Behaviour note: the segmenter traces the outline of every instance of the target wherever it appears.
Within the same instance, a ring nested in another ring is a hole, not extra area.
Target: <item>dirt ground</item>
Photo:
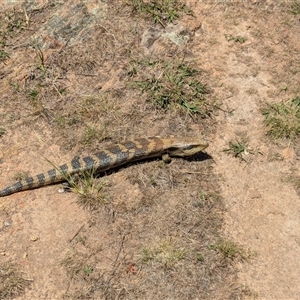
[[[173,159],[169,165],[157,159],[126,166],[95,180],[95,186],[101,186],[101,205],[87,210],[76,193],[58,193],[59,185],[21,192],[0,199],[1,228],[0,241],[0,298],[7,299],[293,299],[300,299],[300,183],[300,153],[299,140],[275,139],[268,137],[262,110],[267,104],[288,100],[300,95],[300,4],[296,2],[254,1],[186,1],[190,11],[183,11],[173,23],[165,21],[156,22],[144,12],[135,11],[129,1],[2,1],[0,25],[2,42],[0,77],[0,188],[5,187],[25,174],[34,175],[71,160],[76,155],[87,155],[114,143],[140,137],[157,136],[193,137],[210,142],[204,154],[192,159]],[[177,107],[160,108],[132,85],[142,69],[157,75],[160,69],[151,60],[172,65],[179,59],[202,71],[196,77],[209,87],[210,93],[204,96],[208,104],[202,114],[191,115]],[[242,160],[225,151],[231,141],[245,141],[250,145]]]

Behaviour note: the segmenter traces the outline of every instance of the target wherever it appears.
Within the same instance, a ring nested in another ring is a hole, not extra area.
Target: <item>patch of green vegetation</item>
[[[37,88],[30,89],[32,90],[27,91],[27,95],[29,102],[33,108],[34,110],[34,114],[35,116],[39,116],[44,118],[48,121],[54,118],[54,113],[49,109],[45,106],[42,99],[44,99],[42,96],[43,91],[43,87],[39,85],[38,86]]]
[[[20,90],[20,86],[19,83],[11,81],[10,82],[11,87],[15,90],[14,91],[18,92]]]
[[[234,36],[230,34],[225,34],[225,37],[227,41],[233,41],[233,42],[242,44],[246,42],[247,40],[247,38],[242,36]]]
[[[60,129],[64,129],[65,128],[73,125],[79,123],[79,119],[77,115],[74,113],[69,113],[66,115],[56,115],[54,119],[54,121],[56,124]]]
[[[39,101],[39,96],[40,92],[36,89],[32,89],[27,92],[30,104],[34,107],[33,108],[37,109],[42,107],[41,104],[40,99]]]
[[[298,1],[296,1],[292,3],[290,7],[290,10],[289,10],[292,14],[297,15],[299,15],[300,13],[300,2]]]
[[[84,98],[79,105],[79,112],[80,116],[81,116],[95,122],[98,122],[100,116],[105,116],[113,114],[114,116],[119,109],[119,107],[116,100],[113,96],[113,95],[109,93],[104,93],[106,94],[101,94],[96,96],[92,96]]]
[[[110,201],[108,195],[106,191],[108,185],[107,181],[95,179],[94,177],[95,173],[95,170],[90,172],[83,172],[79,174],[75,177],[66,178],[71,190],[79,195],[77,203],[84,208],[92,210],[95,210],[104,205],[108,204]]]
[[[216,193],[212,193],[203,190],[199,192],[198,199],[196,199],[193,205],[196,207],[198,207],[201,209],[205,208],[212,209],[219,201],[220,203],[220,197]]]
[[[202,255],[204,254],[198,253],[197,253],[196,257],[197,261],[202,262],[206,261],[205,260],[204,256]]]
[[[143,250],[142,248],[142,259],[141,259],[143,263],[148,263],[152,260],[154,259],[155,255],[154,256],[154,251],[148,248],[144,248]]]
[[[233,242],[225,239],[218,243],[216,247],[219,252],[223,254],[224,257],[233,259],[234,258],[241,252],[240,248]]]
[[[225,239],[217,243],[211,244],[209,248],[212,250],[217,251],[218,251],[223,254],[224,257],[227,258],[231,258],[231,259],[237,256],[237,255],[240,251],[238,247],[232,241],[226,240]]]
[[[35,46],[36,53],[36,57],[38,64],[38,69],[42,71],[43,75],[45,75],[47,70],[47,67],[46,67],[44,55],[42,51],[39,46]]]
[[[182,248],[177,247],[174,242],[170,241],[172,240],[166,239],[168,240],[163,240],[158,243],[156,247],[150,248],[144,248],[142,251],[142,256],[141,261],[144,263],[148,263],[152,261],[157,262],[163,265],[164,267],[169,268],[173,266],[179,261],[185,258],[186,256],[186,251]]]
[[[267,108],[264,108],[262,112],[265,118],[264,121],[268,129],[268,135],[276,139],[281,138],[288,138],[293,140],[300,135],[300,97],[298,97],[286,102],[281,102],[277,104],[269,104]]]
[[[14,11],[6,11],[4,12],[5,16],[5,20],[6,28],[10,33],[24,29],[24,14],[20,11],[12,10]]]
[[[167,23],[173,22],[177,19],[183,14],[192,14],[191,10],[183,3],[178,0],[152,0],[148,1],[142,0],[127,0],[126,3],[131,6],[134,12],[141,14],[152,19],[155,23],[159,23],[165,27]]]
[[[74,243],[74,248],[68,252],[64,259],[60,263],[65,270],[69,281],[69,286],[78,285],[82,286],[78,289],[67,288],[67,290],[61,299],[116,299],[118,292],[114,293],[114,290],[110,283],[114,278],[115,276],[111,277],[111,275],[106,278],[107,272],[103,274],[99,268],[94,268],[94,265],[98,264],[102,256],[96,255],[102,250],[102,246],[95,248],[94,241],[92,247],[87,246],[80,247],[80,251],[76,249],[76,243]],[[109,295],[109,297],[102,296],[104,295]],[[110,297],[112,295],[115,297]]]
[[[255,290],[248,287],[244,287],[242,290],[242,292],[245,296],[252,297],[250,298],[254,300],[259,299],[258,296],[259,298],[259,293],[255,291]]]
[[[100,129],[93,126],[88,125],[81,139],[81,143],[85,145],[91,145],[96,139],[98,142],[104,140],[108,137],[106,127],[105,125]]]
[[[22,31],[24,27],[24,15],[25,14],[20,11],[12,10],[13,11],[8,11],[0,12],[0,61],[5,61],[8,57],[9,59],[9,55],[5,49],[7,42],[8,38],[12,36],[14,33]]]
[[[97,169],[93,169],[84,171],[81,171],[74,175],[70,175],[63,172],[56,164],[45,158],[45,160],[53,166],[62,176],[67,183],[63,189],[60,190],[65,191],[69,190],[79,195],[77,203],[83,207],[91,210],[95,210],[104,205],[110,202],[109,198],[106,192],[106,188],[110,185],[106,181],[102,181],[95,178],[97,174]]]
[[[213,250],[217,250],[217,244],[214,243],[210,245],[209,248],[209,249]]]
[[[8,57],[9,59],[9,54],[3,50],[0,50],[0,61],[3,61],[7,59]]]
[[[34,90],[30,90],[29,93],[28,92],[30,98],[34,101],[36,101],[37,97],[38,97],[39,93],[36,89],[32,89]]]
[[[0,137],[2,137],[6,132],[6,130],[2,127],[0,127]]]
[[[152,101],[159,107],[165,109],[171,106],[176,107],[188,112],[190,114],[198,114],[205,116],[208,111],[208,105],[204,96],[210,92],[207,86],[200,82],[197,78],[200,74],[199,70],[195,69],[183,62],[166,62],[158,60],[151,60],[147,58],[139,61],[132,61],[131,69],[128,72],[131,77],[139,77],[133,81],[133,86],[139,88],[142,92],[146,92],[148,101]]]
[[[9,263],[5,263],[0,265],[0,299],[12,299],[22,295],[27,287],[29,287],[31,283],[31,280],[25,279],[22,276],[17,270],[17,269],[13,264]]]
[[[93,268],[89,266],[84,266],[83,270],[86,276],[88,276],[92,274],[93,272]]]
[[[248,143],[246,140],[239,141],[237,140],[234,142],[230,141],[229,144],[229,148],[222,150],[225,152],[227,152],[233,154],[234,157],[237,157],[242,160],[245,161],[245,155],[252,154],[253,154],[253,151],[249,148]]]
[[[222,239],[218,242],[210,245],[210,249],[216,251],[220,252],[224,257],[224,258],[228,258],[232,259],[236,258],[249,259],[254,257],[258,254],[254,251],[250,251],[250,249],[246,250],[243,249],[231,240],[224,238],[226,239]]]
[[[208,193],[205,191],[201,191],[199,194],[199,198],[201,201],[205,201],[210,197],[209,193]]]
[[[78,282],[83,279],[86,282],[93,283],[93,275],[95,275],[95,270],[93,266],[95,263],[95,257],[92,255],[96,255],[98,251],[101,251],[101,248],[92,249],[88,247],[83,246],[80,251],[76,250],[75,248],[68,252],[65,257],[60,263],[66,270],[67,275],[70,279]],[[82,299],[81,297],[75,299]]]

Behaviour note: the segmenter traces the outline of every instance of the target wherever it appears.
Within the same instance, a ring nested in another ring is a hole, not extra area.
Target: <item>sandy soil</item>
[[[156,135],[186,135],[204,138],[211,144],[207,150],[212,159],[194,162],[176,160],[166,167],[159,161],[133,165],[107,177],[110,204],[92,212],[80,207],[73,193],[58,194],[55,186],[20,193],[1,199],[0,206],[1,227],[0,243],[1,263],[9,261],[16,264],[31,286],[15,299],[154,299],[158,295],[167,299],[300,299],[300,211],[299,190],[292,184],[300,178],[300,144],[284,140],[274,141],[267,136],[261,109],[268,103],[285,101],[299,95],[300,50],[299,15],[290,12],[291,4],[253,1],[230,3],[218,1],[188,1],[195,16],[185,16],[165,28],[158,24],[133,17],[129,8],[121,5],[113,9],[111,1],[80,3],[55,3],[43,1],[28,5],[6,1],[1,10],[11,12],[16,8],[12,18],[21,19],[25,30],[14,29],[7,39],[7,48],[10,58],[1,63],[0,126],[7,131],[0,139],[0,187],[7,186],[18,172],[25,171],[32,175],[53,167],[46,160],[59,164],[70,160],[76,154],[85,154],[125,138]],[[125,68],[131,57],[141,52],[145,55],[159,55],[170,57],[180,54],[203,70],[203,78],[213,92],[209,95],[219,107],[206,119],[199,118],[194,120],[171,111],[161,112],[148,105],[138,93],[130,92],[124,80]],[[166,271],[156,262],[144,268],[140,262],[140,250],[145,243],[151,248],[167,239],[189,250],[187,257],[211,245],[220,226],[224,235],[252,253],[251,259],[222,260],[213,252],[207,252],[212,261],[207,265],[197,265],[191,260],[185,265],[181,262]],[[202,210],[195,199],[206,188],[220,195],[224,202],[225,212],[217,207],[213,218],[209,214],[209,205]],[[223,151],[231,141],[247,139],[252,151],[242,161]],[[107,92],[117,99],[113,104],[103,101],[94,114],[86,97]],[[199,222],[201,218],[218,223],[215,227],[205,230]],[[85,132],[93,126],[101,133],[90,141]],[[89,276],[90,265],[100,272],[102,277]],[[219,213],[224,217],[221,225],[214,219]],[[82,265],[86,267],[84,276],[79,275]],[[38,89],[38,101],[31,93]],[[200,235],[206,241],[199,246]],[[175,291],[177,286],[185,286],[181,291]],[[43,68],[47,68],[47,76],[42,75]],[[184,279],[177,275],[184,271]],[[203,278],[210,278],[205,286]]]

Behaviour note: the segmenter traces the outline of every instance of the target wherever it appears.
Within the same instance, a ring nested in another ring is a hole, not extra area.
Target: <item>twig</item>
[[[82,225],[75,234],[69,241],[71,243],[76,237],[82,229],[83,229],[84,225]]]

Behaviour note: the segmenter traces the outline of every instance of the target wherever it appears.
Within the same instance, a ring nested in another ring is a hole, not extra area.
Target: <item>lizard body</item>
[[[37,175],[23,179],[1,190],[0,191],[0,198],[17,192],[36,188],[55,183],[66,181],[74,175],[87,171],[99,173],[119,166],[131,162],[148,158],[169,156],[182,157],[191,156],[200,152],[205,149],[208,145],[207,143],[197,140],[184,140],[172,138],[165,138],[154,137],[150,138],[143,138],[132,141],[126,141],[115,145],[91,155],[81,158],[77,156],[72,159],[70,163],[67,163]]]

